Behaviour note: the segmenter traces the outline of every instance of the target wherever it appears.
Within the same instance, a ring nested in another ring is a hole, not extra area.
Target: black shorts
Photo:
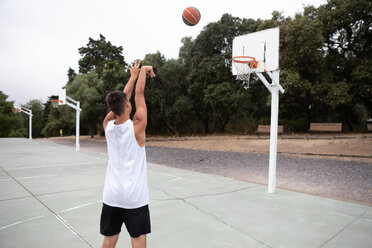
[[[109,206],[103,203],[100,222],[100,233],[105,236],[112,236],[120,233],[123,222],[124,222],[128,232],[133,239],[141,235],[150,233],[151,231],[150,217],[148,205],[139,208],[133,209],[127,209],[116,207]]]

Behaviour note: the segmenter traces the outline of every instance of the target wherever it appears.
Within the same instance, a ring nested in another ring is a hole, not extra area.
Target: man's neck
[[[117,125],[121,124],[127,121],[130,117],[128,114],[123,114],[119,116],[118,115],[115,122],[113,122]]]

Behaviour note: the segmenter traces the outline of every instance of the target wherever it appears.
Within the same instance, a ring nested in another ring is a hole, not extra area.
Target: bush
[[[300,133],[307,132],[307,131],[309,127],[308,125],[309,125],[306,119],[307,118],[302,117],[294,120],[284,120],[282,121],[286,132],[292,133],[290,132]]]
[[[24,128],[20,128],[22,129],[15,130],[11,130],[8,136],[11,137],[28,137],[27,130]]]

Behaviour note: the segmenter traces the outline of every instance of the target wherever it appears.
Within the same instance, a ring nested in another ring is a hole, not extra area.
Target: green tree
[[[44,126],[41,132],[42,135],[46,137],[55,136],[59,136],[60,129],[62,129],[65,136],[71,135],[75,134],[75,110],[71,109],[69,106],[63,105],[58,106],[58,108],[53,108],[51,103],[51,99],[55,99],[59,96],[50,96],[47,101],[44,105],[44,113],[43,118]],[[80,133],[83,134],[83,132]]]
[[[34,99],[35,100],[31,100],[24,105],[27,108],[31,110],[32,110],[32,136],[36,138],[40,137],[41,136],[41,132],[43,128],[44,106],[42,102],[40,100]],[[29,118],[29,116],[25,114],[22,115],[26,118]]]
[[[322,50],[324,41],[318,20],[316,18],[316,9],[311,6],[307,6],[302,14],[298,13],[294,19],[288,18],[281,24],[280,47],[281,79],[282,85],[286,91],[280,101],[280,117],[290,123],[290,129],[297,131],[302,131],[306,130],[310,122],[327,115],[329,107],[328,102],[321,102],[318,100],[324,100],[327,93],[323,91],[330,88],[328,76],[325,72],[325,61]],[[292,120],[302,119],[302,126],[295,122],[294,125]]]
[[[241,91],[243,90],[229,82],[224,82],[222,83],[208,86],[205,92],[204,98],[204,102],[212,107],[217,116],[221,132],[225,131],[226,126],[232,116],[232,115],[236,114],[237,110],[241,107],[243,95]]]
[[[183,37],[178,59],[167,60],[160,52],[147,54],[141,63],[153,65],[157,78],[148,80],[145,93],[148,111],[148,133],[179,135],[231,130],[244,133],[255,131],[257,124],[269,124],[270,116],[270,94],[262,83],[252,74],[250,90],[244,90],[231,73],[232,40],[236,36],[274,27],[280,26],[280,55],[281,83],[285,91],[280,100],[280,122],[286,125],[287,130],[298,131],[307,131],[310,121],[344,122],[347,130],[361,130],[361,124],[367,115],[372,113],[372,100],[371,23],[372,3],[367,0],[328,0],[326,4],[319,7],[307,6],[294,17],[284,17],[282,13],[274,11],[271,19],[265,20],[244,19],[225,14],[218,21],[208,24],[195,39]],[[105,100],[106,95],[113,90],[122,90],[130,75],[122,53],[123,47],[113,45],[101,34],[99,39],[95,40],[91,38],[86,46],[80,48],[79,75],[69,67],[66,87],[68,94],[83,104],[81,133],[95,134],[101,127],[101,122],[107,111]],[[62,107],[57,110],[50,109],[50,103],[45,103],[44,120],[49,120],[42,132],[55,135],[62,126],[67,134],[74,133],[75,111],[67,107]],[[133,114],[135,110],[134,97],[132,97]]]
[[[328,73],[332,75],[331,79],[333,83],[337,85],[341,84],[343,95],[347,94],[349,101],[342,100],[340,110],[344,120],[351,129],[352,124],[355,120],[351,119],[350,113],[355,105],[362,104],[367,108],[370,114],[372,114],[372,74],[371,76],[372,64],[371,60],[372,56],[372,32],[371,28],[372,24],[372,2],[367,0],[330,0],[324,5],[320,6],[317,12],[318,18],[322,25],[321,28],[323,35],[326,39],[324,46],[324,50],[326,58],[326,69]]]
[[[100,35],[99,39],[95,40],[90,37],[88,44],[84,47],[79,48],[79,52],[82,57],[79,61],[79,75],[73,69],[69,68],[67,73],[68,79],[66,86],[67,95],[81,102],[81,107],[83,110],[81,113],[81,128],[80,132],[82,135],[89,133],[92,137],[99,130],[103,136],[103,132],[101,123],[108,109],[105,102],[106,95],[110,92],[116,90],[122,90],[125,83],[129,78],[129,74],[126,70],[126,64],[122,54],[123,48],[120,46],[115,46],[102,35]],[[44,123],[45,123],[42,133],[46,136],[59,135],[59,129],[63,129],[64,135],[70,135],[75,133],[75,110],[67,106],[61,106],[57,109],[52,109],[50,103],[50,99],[45,105]]]
[[[232,41],[235,36],[251,32],[256,31],[261,21],[255,21],[251,19],[242,19],[226,14],[224,14],[218,22],[208,24],[195,40],[192,44],[191,50],[189,47],[181,48],[181,55],[187,55],[191,57],[190,70],[188,78],[189,84],[189,94],[193,104],[193,109],[201,123],[203,123],[205,133],[209,133],[211,124],[220,121],[213,118],[216,116],[209,101],[204,100],[204,95],[207,89],[211,85],[216,85],[225,82],[235,82],[231,72]],[[189,40],[185,40],[184,44],[190,46]]]
[[[169,132],[178,135],[187,130],[190,125],[192,125],[192,119],[195,118],[190,98],[188,95],[188,81],[186,80],[187,74],[185,67],[181,64],[180,60],[171,59],[164,62],[157,72],[161,77],[161,85],[159,85],[158,80],[155,80],[154,87],[161,87],[162,91],[164,91],[163,96],[162,110],[164,121],[165,122]]]
[[[79,73],[87,73],[94,69],[98,75],[102,74],[104,70],[109,69],[116,68],[124,68],[126,64],[125,63],[123,55],[122,56],[123,49],[120,45],[119,47],[112,45],[110,41],[106,41],[106,38],[100,33],[100,38],[96,40],[89,38],[88,44],[84,47],[79,48],[79,52],[82,57],[79,61]]]
[[[94,69],[88,73],[78,74],[67,89],[66,94],[79,102],[80,100],[82,110],[81,115],[81,126],[82,130],[87,130],[92,138],[97,132],[97,130],[100,130],[104,115],[107,111],[107,108],[104,102],[101,101],[102,98],[97,89],[101,88],[103,83],[102,79],[99,78]]]
[[[67,75],[68,76],[68,80],[67,84],[68,84],[73,81],[76,75],[77,75],[75,71],[70,67],[69,67]]]
[[[21,115],[19,114],[15,114],[13,111],[14,106],[14,102],[12,101],[7,101],[8,96],[6,95],[1,91],[0,92],[0,137],[25,137],[27,136],[27,132],[25,127],[24,126],[24,121]]]

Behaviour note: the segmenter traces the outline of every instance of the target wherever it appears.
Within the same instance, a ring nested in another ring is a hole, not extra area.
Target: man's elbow
[[[136,93],[135,91],[136,95],[138,95],[143,96],[144,94],[144,90],[138,89],[136,89]]]

